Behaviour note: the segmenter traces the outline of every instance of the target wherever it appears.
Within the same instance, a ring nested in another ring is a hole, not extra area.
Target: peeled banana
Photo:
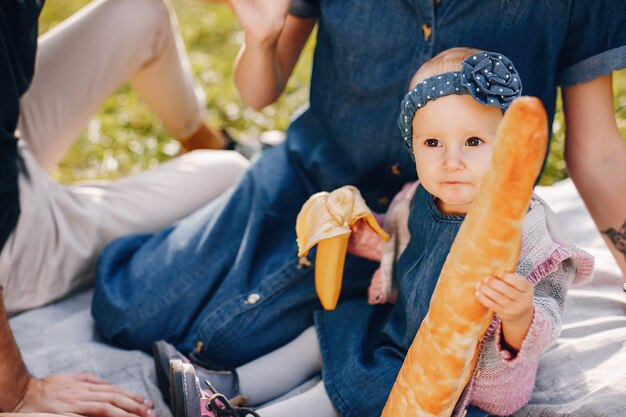
[[[383,239],[388,240],[389,236],[379,225],[357,188],[347,185],[330,192],[320,192],[313,195],[306,201],[297,217],[296,224],[297,243],[300,257],[306,256],[308,252],[313,246],[318,245],[315,266],[315,283],[316,291],[323,307],[327,310],[333,310],[336,306],[341,288],[345,259],[352,226],[358,221],[362,219]]]

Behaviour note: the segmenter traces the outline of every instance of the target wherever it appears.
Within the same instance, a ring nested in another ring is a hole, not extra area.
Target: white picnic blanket
[[[572,242],[595,257],[595,268],[593,281],[583,286],[572,288],[568,293],[561,336],[555,345],[542,357],[533,396],[529,404],[517,413],[515,417],[581,416],[626,417],[626,295],[621,288],[623,276],[582,202],[570,179],[550,187],[538,187],[536,191],[557,214],[565,233]]]
[[[575,416],[626,416],[626,295],[621,289],[622,277],[618,267],[594,225],[571,181],[566,180],[550,187],[538,187],[537,192],[555,211],[571,241],[594,256],[596,261],[596,269],[593,282],[570,291],[566,305],[562,335],[556,344],[542,359],[534,393],[530,403],[517,413],[514,417]],[[104,344],[95,331],[90,312],[91,290],[73,296],[58,303],[13,317],[10,322],[28,368],[33,375],[40,377],[61,372],[91,372],[108,381],[153,399],[159,416],[170,417],[170,413],[161,399],[156,385],[153,363],[150,356],[141,352],[123,350]]]

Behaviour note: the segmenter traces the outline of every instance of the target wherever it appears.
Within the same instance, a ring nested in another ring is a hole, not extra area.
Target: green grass
[[[308,89],[313,47],[313,41],[309,42],[282,96],[277,102],[258,112],[246,107],[237,93],[232,77],[233,63],[241,44],[242,34],[228,7],[195,0],[173,0],[194,73],[206,92],[209,120],[216,126],[226,126],[240,138],[257,137],[261,132],[274,129],[286,130],[293,112],[308,101]],[[111,179],[144,170],[172,157],[178,152],[178,143],[170,136],[161,123],[137,97],[130,87],[125,84],[107,100],[100,111],[94,117],[52,175],[61,182],[68,183],[94,178]],[[40,21],[40,33],[43,33],[86,4],[88,0],[49,0],[44,7]]]
[[[295,110],[307,103],[311,64],[314,45],[311,37],[281,99],[259,112],[246,107],[238,95],[232,79],[233,63],[241,43],[242,33],[228,8],[197,0],[173,0],[183,35],[194,71],[207,94],[208,118],[216,126],[227,126],[240,137],[257,137],[262,131],[276,129],[285,130]],[[93,117],[84,131],[53,174],[58,181],[68,183],[90,179],[112,179],[152,167],[174,156],[178,151],[178,144],[164,129],[161,123],[138,98],[128,86],[122,86],[104,104],[101,110]],[[553,141],[547,165],[540,183],[546,185],[567,177],[563,155],[564,132],[560,101],[555,119]],[[89,0],[47,0],[40,21],[40,33],[46,31],[86,4]],[[626,137],[626,69],[614,75],[614,86],[616,115],[622,136]]]

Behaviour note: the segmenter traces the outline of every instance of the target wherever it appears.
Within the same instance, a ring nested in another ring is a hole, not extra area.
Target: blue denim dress
[[[200,346],[205,357],[224,367],[239,365],[286,344],[313,323],[313,312],[320,309],[311,268],[298,263],[294,223],[300,207],[311,194],[349,184],[358,186],[372,210],[383,212],[402,184],[415,179],[415,170],[403,146],[396,122],[400,103],[413,72],[427,59],[451,46],[471,46],[504,53],[514,61],[524,81],[525,94],[540,96],[552,119],[557,82],[572,83],[586,81],[626,65],[626,25],[619,1],[583,1],[551,0],[543,2],[491,0],[444,0],[436,7],[433,0],[329,0],[313,1],[293,0],[308,13],[318,14],[319,27],[311,80],[310,106],[289,127],[285,144],[263,154],[230,193],[163,231],[121,238],[107,247],[100,258],[92,313],[105,340],[127,347],[149,350],[153,340],[166,339],[185,352]],[[364,300],[375,263],[348,256],[341,299],[342,306],[352,300]],[[389,335],[400,346],[405,336],[389,330]],[[590,30],[579,30],[582,23]]]
[[[399,292],[397,301],[392,305],[371,306],[364,300],[353,300],[339,303],[335,311],[320,311],[315,314],[315,322],[323,358],[323,377],[326,389],[335,407],[343,417],[374,416],[380,415],[409,348],[428,310],[431,298],[441,270],[464,217],[459,215],[446,215],[438,209],[432,197],[423,187],[419,185],[412,202],[409,220],[410,242],[397,263],[395,276]],[[479,410],[474,410],[475,415],[481,415]]]

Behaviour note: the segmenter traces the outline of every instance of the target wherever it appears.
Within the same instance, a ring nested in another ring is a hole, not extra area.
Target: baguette
[[[547,117],[540,100],[530,97],[522,97],[515,100],[505,114],[497,130],[491,169],[484,178],[479,191],[458,233],[443,267],[431,300],[429,311],[422,323],[410,348],[382,413],[382,417],[450,416],[477,363],[481,341],[493,318],[493,313],[484,307],[474,296],[476,284],[488,275],[501,276],[505,271],[514,272],[520,255],[522,224],[530,203],[534,185],[542,166],[547,147],[548,136]]]

